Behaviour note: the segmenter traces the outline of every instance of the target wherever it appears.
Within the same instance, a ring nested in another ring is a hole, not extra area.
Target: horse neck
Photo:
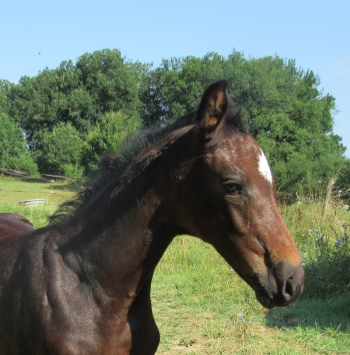
[[[152,276],[156,266],[166,249],[174,237],[182,232],[174,219],[174,198],[175,194],[171,178],[180,166],[183,158],[183,150],[187,148],[192,136],[188,134],[170,138],[159,147],[150,149],[140,160],[140,164],[147,165],[125,184],[114,191],[105,191],[79,214],[88,216],[78,218],[70,225],[70,229],[75,232],[69,243],[70,247],[66,249],[66,260],[75,265],[83,278],[90,278],[109,293],[114,295],[122,293],[135,294]],[[101,206],[106,205],[106,200],[108,206],[101,212]],[[108,198],[111,194],[115,195],[109,202]],[[156,155],[152,150],[157,150]],[[141,167],[137,165],[136,170]]]

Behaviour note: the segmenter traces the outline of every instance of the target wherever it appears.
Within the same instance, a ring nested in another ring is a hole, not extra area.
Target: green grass
[[[152,300],[155,317],[161,333],[161,342],[157,353],[166,355],[187,354],[282,354],[350,354],[350,292],[333,293],[325,297],[310,297],[311,291],[315,286],[308,277],[305,287],[305,293],[294,306],[269,310],[264,309],[256,300],[253,292],[209,245],[187,235],[176,238],[166,252],[156,270],[152,287]],[[36,227],[45,225],[47,216],[51,214],[61,202],[70,197],[79,189],[79,184],[51,184],[38,181],[23,181],[0,177],[0,212],[14,212],[23,214],[31,220]],[[331,246],[345,234],[350,221],[349,212],[337,201],[331,205],[329,216],[325,222],[321,221],[322,204],[317,202],[281,207],[288,226],[302,250],[307,264],[315,248],[315,239],[322,233]],[[47,203],[44,207],[24,208],[17,203],[21,200],[31,198],[45,198]]]
[[[0,176],[0,213],[10,212],[22,214],[32,222],[36,228],[37,228],[47,225],[47,217],[53,213],[61,203],[74,196],[81,186],[81,185],[74,182],[69,183],[65,182],[57,182],[53,183],[44,181],[40,179],[26,179],[12,178]],[[36,207],[25,207],[20,205],[20,201],[38,198],[45,198],[45,205]]]
[[[256,301],[254,293],[235,273],[211,247],[194,238],[184,236],[176,238],[167,251],[157,268],[152,287],[152,299],[156,321],[161,331],[161,341],[158,353],[163,354],[313,354],[350,354],[350,296],[346,294],[333,299],[322,299],[302,297],[294,306],[266,310]]]
[[[346,205],[336,198],[334,198],[330,204],[327,217],[323,222],[322,219],[322,210],[323,206],[322,202],[296,203],[292,205],[288,206],[287,205],[281,206],[281,211],[290,231],[297,242],[301,244],[304,243],[308,243],[316,237],[315,231],[320,230],[322,235],[326,235],[330,240],[335,241],[346,232],[347,226],[350,226],[350,212],[346,209]],[[312,230],[310,234],[310,229]]]

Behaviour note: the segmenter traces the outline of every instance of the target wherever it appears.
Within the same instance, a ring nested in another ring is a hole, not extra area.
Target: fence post
[[[323,207],[322,218],[322,222],[324,222],[327,216],[328,208],[329,203],[331,199],[331,195],[333,187],[335,183],[335,181],[332,177],[328,182],[325,195]]]

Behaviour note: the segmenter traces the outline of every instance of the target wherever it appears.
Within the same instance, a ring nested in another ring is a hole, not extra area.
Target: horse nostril
[[[295,302],[298,297],[301,293],[303,288],[304,280],[304,273],[303,269],[301,265],[295,267],[291,265],[287,262],[281,262],[276,268],[276,277],[279,281],[279,285],[280,293],[279,292],[280,301],[285,305],[289,305]]]
[[[286,282],[284,292],[282,292],[283,296],[286,301],[288,301],[293,298],[295,291],[293,280],[293,277],[290,277]]]

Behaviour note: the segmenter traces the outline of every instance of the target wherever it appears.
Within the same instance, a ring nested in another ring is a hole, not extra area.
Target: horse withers
[[[182,117],[155,131],[142,131],[130,139],[121,158],[108,155],[101,160],[99,175],[76,199],[63,205],[52,218],[49,226],[17,235],[1,236],[0,245],[4,246],[0,252],[0,354],[91,354],[148,355],[155,354],[159,341],[159,333],[152,314],[150,295],[152,277],[156,266],[172,239],[179,234],[193,235],[211,244],[255,291],[257,299],[264,307],[285,306],[294,303],[302,291],[304,275],[299,254],[278,209],[273,177],[263,151],[253,137],[246,131],[226,89],[227,81],[218,81],[205,91],[197,111]]]
[[[0,242],[5,240],[9,243],[11,243],[11,236],[15,237],[17,235],[32,231],[34,230],[34,227],[30,221],[21,215],[13,213],[0,213]],[[1,246],[0,244],[0,254],[1,252]]]

